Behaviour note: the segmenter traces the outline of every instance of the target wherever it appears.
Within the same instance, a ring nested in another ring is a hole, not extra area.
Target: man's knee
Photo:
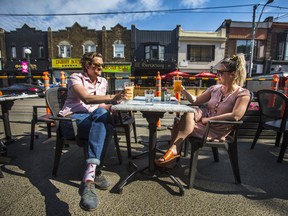
[[[97,109],[93,112],[91,116],[92,120],[100,121],[104,123],[108,123],[110,120],[111,116],[110,115],[110,111],[109,113],[106,109],[102,108],[99,108]]]

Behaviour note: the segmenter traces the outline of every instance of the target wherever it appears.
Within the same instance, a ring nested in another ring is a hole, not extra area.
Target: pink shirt
[[[74,73],[69,77],[68,82],[68,89],[75,85],[81,85],[85,87],[90,95],[106,95],[106,91],[107,89],[108,83],[106,79],[102,77],[98,77],[98,81],[97,81],[96,85],[94,85],[86,73]],[[99,104],[86,104],[80,100],[80,98],[75,95],[69,89],[68,94],[68,95],[62,110],[58,113],[62,116],[66,116],[71,114],[74,113],[90,113],[94,111],[94,110],[98,108]]]
[[[250,93],[246,88],[239,87],[234,91],[225,97],[223,95],[221,92],[222,85],[218,84],[210,87],[206,90],[211,94],[211,97],[207,104],[207,108],[197,108],[195,111],[195,119],[196,123],[193,131],[192,136],[198,137],[202,138],[206,127],[207,126],[202,124],[201,119],[203,117],[210,117],[232,112],[235,104],[238,97],[249,96],[250,98]],[[219,124],[219,125],[211,127],[208,136],[214,139],[224,139],[229,134],[231,130],[231,126],[223,125]]]

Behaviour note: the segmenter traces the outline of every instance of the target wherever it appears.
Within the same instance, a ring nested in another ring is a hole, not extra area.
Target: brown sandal
[[[169,149],[165,154],[165,155],[160,158],[155,160],[155,165],[159,167],[172,168],[177,164],[178,160],[180,157],[179,153],[178,155],[174,155],[172,151],[172,150]],[[164,159],[164,161],[163,161],[159,159]]]

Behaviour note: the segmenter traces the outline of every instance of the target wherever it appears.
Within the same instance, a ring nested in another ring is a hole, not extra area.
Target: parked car
[[[43,88],[39,87],[41,86],[25,83],[18,83],[7,87],[0,88],[0,93],[1,91],[2,95],[12,95],[27,94],[31,95],[32,94],[38,94],[39,97],[43,98],[45,95]]]

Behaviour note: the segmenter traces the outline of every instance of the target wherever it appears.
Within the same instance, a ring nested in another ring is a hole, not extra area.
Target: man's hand
[[[119,104],[123,99],[123,95],[124,91],[122,91],[118,92],[118,93],[114,95],[113,99],[111,101],[112,104]]]
[[[107,111],[111,111],[111,109],[112,105],[110,104],[100,103],[102,104],[99,104],[98,108],[103,108],[107,110]]]

